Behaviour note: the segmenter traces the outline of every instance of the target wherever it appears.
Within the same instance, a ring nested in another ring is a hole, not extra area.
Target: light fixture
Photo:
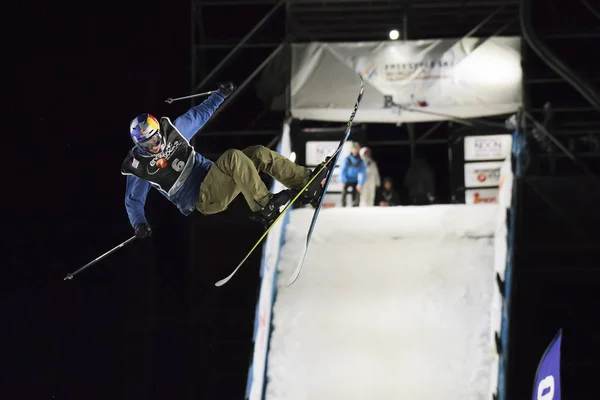
[[[399,31],[397,30],[391,30],[389,33],[389,38],[392,40],[397,40],[399,37]]]

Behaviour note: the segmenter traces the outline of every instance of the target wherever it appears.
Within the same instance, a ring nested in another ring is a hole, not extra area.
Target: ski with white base
[[[345,131],[344,136],[340,142],[338,147],[334,153],[330,156],[332,158],[328,161],[331,162],[325,182],[321,197],[315,209],[301,257],[292,275],[288,281],[287,286],[292,285],[298,277],[301,271],[308,249],[318,216],[321,209],[326,192],[332,177],[332,172],[336,165],[344,145],[349,140],[352,125],[364,92],[364,82],[362,76],[359,75],[360,79],[360,91],[352,113],[349,120]]]

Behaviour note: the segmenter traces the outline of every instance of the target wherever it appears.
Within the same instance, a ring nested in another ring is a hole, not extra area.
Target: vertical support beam
[[[529,88],[526,84],[526,79],[530,78],[530,68],[525,68],[529,60],[528,48],[527,43],[523,41],[520,47],[521,59],[521,66],[525,67],[522,68],[523,81],[521,85],[521,100],[525,111],[526,110],[531,110],[531,107],[529,93]],[[517,120],[517,129],[519,130],[521,128],[518,124],[522,121]]]
[[[448,141],[448,187],[450,195],[450,199],[451,203],[457,203],[456,194],[456,185],[454,177],[454,170],[453,165],[454,161],[453,156],[453,146],[455,141],[454,134],[450,130],[451,124],[449,121],[448,125],[449,131],[450,131]]]
[[[285,3],[286,8],[285,15],[285,34],[284,41],[285,45],[284,54],[287,54],[286,73],[285,108],[285,114],[286,119],[291,117],[291,91],[292,69],[292,43],[290,24],[289,20],[291,13],[290,11],[291,5],[289,0],[286,0]]]
[[[407,129],[409,137],[410,147],[411,162],[415,160],[416,154],[416,150],[415,131],[414,124],[410,123],[412,124],[407,124]]]
[[[416,154],[415,130],[413,123],[406,123],[409,138],[410,148],[410,152],[411,162],[414,161]],[[402,27],[403,30],[402,37],[403,42],[406,42],[408,39],[408,20],[406,10],[403,14]]]

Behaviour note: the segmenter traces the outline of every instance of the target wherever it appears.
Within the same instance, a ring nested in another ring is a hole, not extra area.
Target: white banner
[[[323,204],[323,208],[326,208],[341,207],[341,202],[342,198],[340,193],[326,193],[324,197]],[[348,200],[350,204],[351,203],[350,196],[348,196]]]
[[[341,207],[341,199],[342,201],[341,193],[332,193],[328,190],[324,197],[322,208],[323,209],[336,207],[337,208]],[[351,198],[349,194],[347,200],[348,202],[347,207],[351,206]],[[305,205],[306,208],[313,209],[311,205]]]
[[[508,253],[508,232],[507,209],[511,209],[512,176],[511,161],[511,157],[508,157],[503,163],[501,169],[501,174],[498,193],[498,202],[500,206],[499,212],[496,223],[495,238],[495,270],[499,273],[500,277],[504,280],[506,266]]]
[[[282,237],[285,227],[285,217],[271,229],[266,239],[263,250],[260,291],[255,318],[254,346],[252,362],[248,382],[246,398],[250,400],[259,400],[263,398],[262,394],[265,384],[265,376],[267,364],[267,352],[270,336],[271,318],[274,295],[276,284],[275,274],[279,258],[279,253],[281,249]],[[289,157],[291,153],[290,126],[287,121],[283,127],[282,139],[278,150],[284,157]],[[275,193],[285,189],[281,183],[275,181],[271,191]]]
[[[504,160],[511,154],[512,144],[512,137],[509,133],[504,135],[467,136],[464,137],[464,160],[467,161],[494,160]]]
[[[499,368],[500,357],[497,353],[494,353],[491,363],[489,388],[489,394],[487,398],[489,400],[498,400],[498,390]],[[495,348],[494,351],[495,352]]]
[[[358,73],[365,79],[365,90],[361,105],[356,115],[355,122],[391,123],[448,120],[448,117],[434,114],[444,114],[462,118],[471,118],[512,113],[521,105],[522,75],[520,51],[521,41],[520,37],[495,37],[484,39],[470,37],[457,39],[337,43],[296,43],[292,45],[291,111],[293,118],[326,121],[346,122],[351,114],[359,87]],[[391,102],[410,108],[410,112],[391,106]]]
[[[466,189],[465,192],[465,200],[466,204],[482,204],[497,203],[498,195],[498,189]]]
[[[504,280],[506,265],[508,254],[508,242],[507,244],[508,234],[506,216],[506,209],[500,206],[499,211],[499,215],[497,219],[497,224],[495,232],[494,261],[495,272],[499,274],[500,278]]]
[[[513,177],[511,161],[510,155],[503,163],[501,167],[501,173],[499,181],[499,201],[500,205],[504,208],[510,208],[511,206],[512,191]]]
[[[499,186],[501,172],[502,162],[481,162],[477,163],[464,163],[464,175],[465,187],[469,188],[476,187],[480,187]]]
[[[501,280],[504,282],[508,256],[508,232],[507,209],[510,209],[511,205],[512,182],[513,178],[511,162],[511,154],[509,153],[505,160],[501,163],[499,185],[497,196],[497,200],[499,204],[494,237],[494,269],[498,274]],[[507,333],[502,328],[502,297],[494,277],[494,294],[492,299],[490,333],[492,336],[497,331],[499,335]],[[490,393],[497,393],[499,380],[499,369],[500,357],[495,353],[495,359],[492,363],[492,367],[490,385]]]
[[[324,161],[326,157],[334,153],[339,145],[340,141],[307,141],[305,147],[305,165],[308,167],[314,167]],[[341,161],[346,158],[346,156],[350,154],[350,150],[353,142],[347,141],[341,151],[336,165],[340,165]]]

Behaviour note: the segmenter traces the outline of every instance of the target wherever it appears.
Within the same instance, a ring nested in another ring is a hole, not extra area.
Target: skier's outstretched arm
[[[230,83],[231,84],[220,85],[219,90],[211,95],[200,104],[190,109],[184,114],[177,118],[174,122],[175,126],[179,131],[188,141],[192,139],[195,134],[205,125],[216,110],[231,93],[235,89],[234,85]]]
[[[131,226],[135,229],[142,224],[147,224],[144,209],[145,204],[148,193],[151,186],[149,182],[132,175],[127,175],[125,202],[126,209]]]

